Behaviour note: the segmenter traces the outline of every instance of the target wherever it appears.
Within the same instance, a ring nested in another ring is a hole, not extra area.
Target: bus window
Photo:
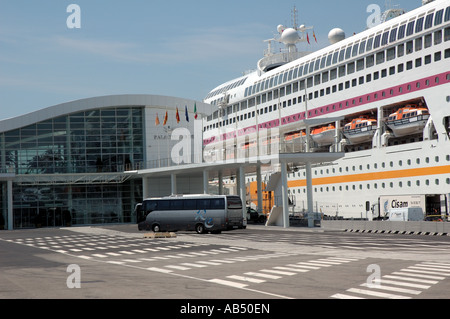
[[[157,202],[155,201],[145,201],[144,204],[144,210],[147,214],[157,209]]]
[[[195,199],[189,199],[184,201],[184,210],[196,210],[197,206],[197,200]]]
[[[161,200],[163,201],[158,201],[157,208],[158,211],[161,211],[170,210],[170,201],[166,200]]]
[[[209,209],[210,207],[210,200],[208,199],[198,199],[197,202],[197,209],[202,210]]]
[[[225,209],[225,202],[223,198],[218,198],[220,199],[212,199],[211,202],[211,209]]]
[[[183,210],[183,200],[172,200],[174,201],[170,201],[170,210]]]
[[[240,198],[238,197],[227,197],[227,204],[228,208],[233,209],[242,209],[242,202]]]

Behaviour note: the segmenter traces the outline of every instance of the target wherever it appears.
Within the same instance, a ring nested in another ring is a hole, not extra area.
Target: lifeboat
[[[392,131],[395,137],[401,137],[416,134],[422,133],[430,116],[429,110],[425,108],[413,106],[410,105],[399,109],[398,111],[390,115],[388,119],[386,124]]]
[[[299,138],[307,136],[305,135],[307,134],[303,131],[299,131],[301,132],[293,132],[285,135],[285,141],[288,142],[293,141]]]
[[[321,146],[325,146],[332,145],[335,141],[335,133],[336,128],[335,125],[331,124],[330,125],[318,128],[312,130],[311,135],[312,140]]]
[[[344,133],[345,137],[349,140],[351,144],[359,144],[371,141],[377,129],[377,120],[364,117],[353,119],[350,123],[346,124],[344,128]]]

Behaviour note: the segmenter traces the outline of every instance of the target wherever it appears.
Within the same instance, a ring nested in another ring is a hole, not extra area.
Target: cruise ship
[[[411,206],[421,206],[428,216],[448,216],[450,197],[450,0],[423,0],[416,10],[408,12],[398,9],[392,9],[383,14],[382,23],[347,37],[342,29],[333,29],[329,35],[330,45],[315,52],[300,52],[297,45],[303,42],[314,41],[315,35],[308,26],[297,25],[295,17],[293,27],[278,26],[279,38],[268,40],[269,48],[257,65],[257,69],[216,87],[205,98],[203,102],[214,105],[217,110],[203,122],[203,144],[210,156],[218,156],[222,159],[232,160],[239,156],[237,150],[258,151],[261,144],[278,145],[285,152],[344,152],[346,156],[334,162],[315,165],[312,169],[314,200],[314,210],[324,215],[346,219],[366,219],[382,218],[388,208]],[[307,192],[306,167],[290,165],[288,175],[290,211],[295,214],[305,212]],[[271,177],[280,171],[275,164],[264,172],[264,181],[270,184]],[[275,52],[272,47],[275,42],[285,46],[281,52]],[[257,178],[246,176],[247,183],[254,182]],[[304,125],[307,119],[316,124]],[[235,149],[229,149],[225,145],[232,145]]]

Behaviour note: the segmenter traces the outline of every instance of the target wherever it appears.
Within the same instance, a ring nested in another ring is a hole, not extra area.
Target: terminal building
[[[166,167],[174,164],[171,151],[179,140],[172,140],[173,133],[195,134],[195,122],[200,122],[199,128],[201,133],[201,119],[212,113],[211,106],[200,102],[180,98],[150,95],[116,95],[79,100],[50,107],[26,115],[0,121],[0,229],[11,229],[116,223],[132,223],[137,221],[133,213],[135,205],[144,198],[142,180],[124,172],[144,167],[149,168]],[[170,195],[170,186],[164,188],[161,181],[160,195]]]

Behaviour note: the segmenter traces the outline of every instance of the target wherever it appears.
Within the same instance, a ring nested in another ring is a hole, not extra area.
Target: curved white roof
[[[192,109],[196,103],[198,114],[207,115],[212,114],[212,106],[201,102],[182,98],[154,95],[111,95],[109,96],[95,97],[73,101],[49,107],[13,118],[2,120],[0,122],[0,133],[24,127],[36,123],[57,117],[90,110],[115,107],[134,106],[139,106],[156,107],[161,109],[174,110],[178,107],[180,111],[183,110],[185,105]]]

